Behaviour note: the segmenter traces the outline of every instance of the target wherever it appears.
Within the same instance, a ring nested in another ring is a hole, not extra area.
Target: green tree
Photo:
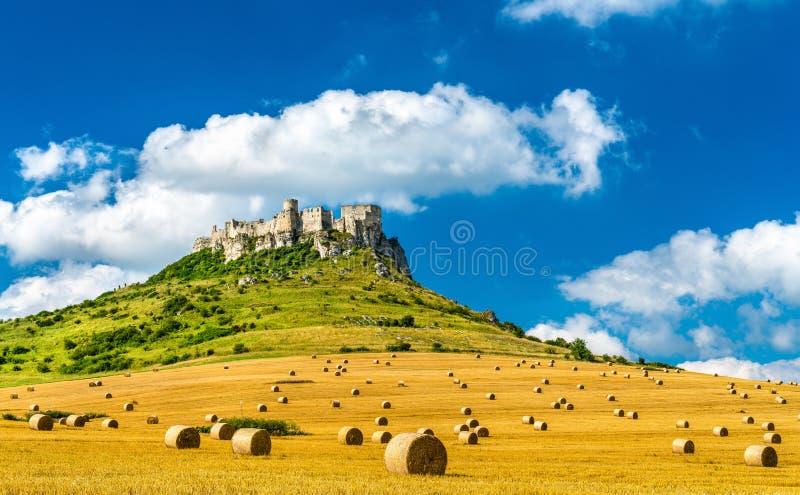
[[[586,361],[590,361],[593,357],[592,353],[587,346],[585,341],[579,338],[575,338],[570,345],[571,351],[572,356],[577,360]]]

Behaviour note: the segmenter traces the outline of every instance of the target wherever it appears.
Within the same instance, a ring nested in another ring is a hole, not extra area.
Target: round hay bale
[[[216,423],[218,419],[218,417],[217,415],[212,413],[213,414],[209,414],[205,415],[204,420],[207,422]]]
[[[742,422],[746,424],[754,424],[754,418],[751,416],[743,416],[742,418]]]
[[[33,414],[29,419],[29,428],[33,430],[44,431],[52,431],[54,423],[52,417],[42,414]]]
[[[328,373],[327,372],[329,371],[328,367],[324,367],[322,368],[322,372]]]
[[[252,428],[241,428],[236,430],[231,439],[232,450],[234,454],[250,455],[259,456],[264,456],[269,454],[271,450],[271,438],[268,431],[264,429]]]
[[[382,401],[381,404],[381,408],[386,409],[390,409],[391,407],[391,403],[388,401]]]
[[[378,365],[376,364],[380,364],[380,361],[378,359],[374,359],[372,362],[372,363]]]
[[[713,435],[719,437],[727,437],[729,433],[727,428],[722,426],[715,426],[712,431]]]
[[[10,395],[10,399],[18,399],[19,397],[17,393],[11,393]]]
[[[695,449],[694,444],[691,440],[678,438],[674,440],[672,444],[672,452],[676,454],[694,454]]]
[[[338,370],[334,372],[334,376],[341,376],[341,371]]]
[[[534,364],[530,364],[529,368],[531,369],[535,369],[536,367],[536,365]]]
[[[31,404],[30,406],[29,404],[28,410],[32,412],[39,411],[39,406],[36,404]]]
[[[460,410],[461,414],[466,415],[468,415],[467,416],[472,414],[472,412],[471,408],[467,407],[461,407]]]
[[[349,364],[349,360],[347,359],[343,359],[342,362],[344,364]]]
[[[624,417],[625,415],[625,411],[622,409],[621,409],[618,408],[613,410],[613,415],[617,417]]]
[[[731,382],[726,385],[726,389],[730,390],[735,388],[735,384],[732,382]]]
[[[559,397],[561,398],[558,398],[558,402],[563,405],[567,403],[567,399],[563,397]]]
[[[317,355],[316,354],[312,354],[311,357],[311,359],[317,359]]]
[[[417,430],[417,434],[432,435],[432,436],[435,435],[433,430],[429,428],[423,427],[422,427]]]
[[[628,411],[626,415],[627,418],[633,420],[638,420],[638,412],[634,411]]]
[[[499,366],[495,366],[494,369],[496,371],[500,371],[501,368]]]
[[[493,393],[488,393],[485,395],[486,399],[491,400],[495,400],[495,394]]]
[[[771,389],[771,394],[777,394],[777,389],[773,389],[775,388]]]
[[[223,369],[225,370],[229,369],[229,365],[223,365]]]
[[[339,400],[332,400],[331,403],[331,407],[335,408],[339,408],[340,406],[341,405]]]
[[[762,430],[767,431],[774,431],[775,429],[774,423],[770,422],[763,422],[761,426]]]
[[[111,399],[113,397],[111,393],[105,393],[104,396],[105,399]]]
[[[761,384],[755,384],[754,388],[758,390],[760,390],[762,388]]]
[[[480,359],[481,357],[481,355],[480,354],[476,354],[475,357],[476,359]]]
[[[526,415],[527,416],[522,416],[522,423],[525,424],[534,424],[535,421],[534,416]]]
[[[60,425],[66,425],[66,417],[62,417],[58,419],[57,422]]]
[[[773,447],[764,445],[752,445],[747,447],[744,453],[744,461],[747,466],[768,467],[776,467],[778,463],[778,458],[777,453]]]
[[[743,392],[739,394],[740,398],[744,399],[748,399],[749,397],[749,395],[747,393]]]
[[[278,404],[279,403],[284,404],[288,404],[288,397],[282,396],[277,399]]]
[[[117,429],[119,426],[118,421],[112,418],[108,418],[104,420],[103,421],[101,425],[103,429]]]
[[[787,402],[785,398],[779,396],[775,398],[775,402],[778,404],[786,404]]]
[[[579,384],[575,387],[579,390],[584,390],[584,388],[585,388],[583,384]]]
[[[387,431],[375,431],[372,435],[371,439],[373,443],[382,444],[388,443],[392,439],[392,434]]]
[[[574,372],[578,371],[578,367],[576,366],[574,366],[570,369]]]
[[[131,377],[131,373],[127,372],[124,375],[124,377],[129,378]]]
[[[159,419],[158,416],[154,415],[150,415],[152,416],[148,416],[146,420],[146,424],[157,424],[159,423]]]
[[[456,378],[454,380],[453,378],[453,383],[456,384],[460,384],[460,379]]]
[[[664,384],[663,380],[658,379],[658,380],[655,381],[655,384],[659,386],[663,385]]]
[[[267,412],[268,410],[267,405],[263,404],[258,404],[256,408],[257,412]]]
[[[534,393],[542,393],[542,388],[537,386],[532,389]]]
[[[35,387],[33,386],[28,386],[27,389],[28,392],[33,392],[35,391]]]
[[[736,389],[730,389],[729,392],[730,395],[736,395],[737,391]]]
[[[474,445],[478,443],[478,436],[476,433],[468,431],[463,431],[458,434],[458,442],[465,445]]]
[[[549,379],[545,378],[541,380],[541,383],[545,385],[549,385]]]
[[[391,358],[395,358],[398,356],[394,353],[393,353],[391,354],[390,355]]]
[[[280,392],[280,389],[278,385],[275,385],[271,386],[270,390],[275,393],[276,392]]]
[[[606,396],[606,400],[608,401],[612,401],[612,402],[616,400],[615,396],[613,394],[609,394]]]
[[[341,373],[345,373],[347,372],[347,368],[345,367],[343,367],[340,371]]]
[[[533,427],[534,425],[534,430],[539,431],[546,431],[548,427],[547,428],[547,423],[543,421],[535,421]]]
[[[553,409],[560,409],[561,404],[557,401],[553,402],[552,402],[550,406]]]
[[[67,426],[76,427],[83,427],[86,423],[84,416],[75,414],[67,416],[66,424]]]
[[[470,428],[475,428],[479,426],[480,425],[479,421],[475,418],[468,418],[465,422],[466,425]]]
[[[233,436],[236,430],[235,427],[230,424],[222,422],[219,422],[214,424],[211,428],[210,433],[210,438],[217,440],[230,440]]]
[[[564,410],[568,410],[569,411],[574,410],[574,405],[571,403],[568,402],[564,404]]]
[[[515,362],[514,366],[516,367],[520,367],[521,365],[521,363],[519,362]]]
[[[549,359],[549,363],[550,365],[554,365],[555,364],[555,360],[551,359],[550,361]]]
[[[604,377],[606,376],[606,373],[605,372],[601,372],[600,371],[599,376]]]
[[[644,377],[648,377],[649,375],[648,371],[647,370],[643,370],[642,372],[642,376]]]
[[[446,449],[440,440],[431,434],[425,434],[419,433],[402,433],[394,437],[387,446],[384,456],[387,471],[398,474],[435,475],[443,475],[446,469],[447,461],[447,453]]]
[[[630,375],[631,374],[627,373],[622,376],[626,379],[630,379]]]
[[[296,374],[297,373],[293,370],[290,370],[288,374],[290,376],[295,376]]]
[[[360,391],[356,388],[352,388],[350,392],[352,396],[358,396],[360,395]]]
[[[99,387],[103,385],[102,381],[100,380],[96,380],[95,383],[96,386]]]
[[[541,362],[539,361],[535,361],[533,364],[537,366],[540,366],[541,364]]]
[[[126,411],[133,411],[134,409],[134,404],[132,403],[124,403],[123,406],[123,410]]]
[[[404,381],[403,380],[399,380],[397,384],[398,387],[405,387],[406,385]]]
[[[461,423],[463,424],[458,424],[454,426],[453,430],[456,435],[457,435],[464,431],[469,431],[469,426],[466,424]]]
[[[609,361],[606,362],[608,363],[606,363],[609,367],[613,366],[613,362]]]
[[[459,388],[464,389],[468,388],[468,387],[467,383],[461,383],[459,387]]]
[[[475,433],[479,438],[488,437],[489,437],[489,431],[487,427],[483,426],[479,426],[475,428],[474,427],[473,433]]]
[[[380,426],[384,426],[388,425],[388,418],[383,416],[378,416],[380,417],[376,417],[374,421],[376,425]]]
[[[385,361],[385,366],[391,366],[391,362],[389,361]]]
[[[781,385],[783,384],[782,380],[776,380],[775,383],[777,385]]]
[[[454,376],[454,372],[452,371],[448,371],[447,374],[448,377],[452,377]]]
[[[91,388],[96,387],[96,383],[94,381],[90,381],[88,385]]]
[[[678,420],[676,423],[676,428],[689,428],[689,424],[688,420]]]
[[[368,378],[365,380],[365,384],[371,384],[373,383],[372,379]]]
[[[363,442],[363,435],[361,431],[357,428],[348,426],[344,426],[339,430],[338,435],[338,443],[345,445],[361,445]]]
[[[331,364],[332,362],[332,360],[330,359],[326,359],[326,364]]]
[[[617,375],[617,371],[616,370],[612,370],[612,375]]]
[[[338,364],[336,367],[337,370],[341,370],[344,366],[342,364]]]
[[[165,445],[169,448],[182,449],[199,448],[200,444],[200,435],[196,429],[190,426],[182,425],[174,425],[168,429],[165,435]]]

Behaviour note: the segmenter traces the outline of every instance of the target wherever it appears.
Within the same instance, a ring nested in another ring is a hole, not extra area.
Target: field
[[[649,371],[663,386],[643,377],[638,367],[558,360],[551,368],[544,357],[527,357],[527,363],[515,368],[518,357],[410,352],[390,358],[388,353],[360,353],[230,361],[228,370],[220,363],[100,377],[104,386],[89,388],[87,379],[41,384],[31,393],[21,386],[2,389],[1,412],[22,416],[34,402],[44,409],[104,413],[120,422],[119,430],[101,430],[99,418],[80,429],[56,425],[52,431],[31,431],[25,422],[0,420],[0,485],[2,493],[107,493],[119,494],[306,493],[310,494],[383,493],[506,493],[734,493],[739,494],[800,493],[800,393],[795,386],[766,384],[758,391],[753,381],[735,380],[738,391],[750,394],[749,400],[727,393],[728,378],[688,373]],[[206,413],[291,420],[309,435],[272,438],[272,453],[266,457],[234,456],[229,442],[213,440],[204,433],[199,450],[175,450],[164,447],[164,432],[173,424],[203,426]],[[394,434],[430,426],[448,449],[448,469],[444,477],[401,476],[386,472],[383,460],[384,446],[368,441],[373,432],[382,428]],[[748,445],[763,444],[761,422],[772,421],[783,438],[777,468],[746,467],[742,453]],[[452,428],[467,418],[458,411],[463,405],[473,408],[472,416],[490,429],[490,436],[471,446],[458,444]],[[366,442],[360,446],[338,445],[336,431],[347,424],[362,429]],[[690,438],[697,447],[694,455],[672,454],[671,444],[674,438]],[[548,431],[540,431],[520,422],[524,414],[548,422]],[[332,371],[344,358],[350,361],[342,376],[321,372],[327,358]],[[572,411],[550,409],[550,404],[562,396],[576,406]],[[614,407],[639,412],[639,420],[611,416]],[[721,439],[712,435],[713,426],[727,426],[731,436]],[[462,390],[445,374],[450,371],[469,386]],[[778,405],[770,389],[775,388],[789,403]],[[390,425],[378,428],[372,420],[387,415]],[[134,412],[122,412],[123,402],[137,401]],[[675,429],[679,418],[691,422],[688,431]],[[147,426],[145,417],[158,414],[161,423]],[[755,425],[742,424],[744,413],[755,417]],[[255,412],[257,402],[269,405],[268,413]],[[270,385],[283,381],[280,393],[270,392]],[[275,402],[280,394],[289,397],[288,405]],[[341,409],[329,406],[332,399],[341,400]],[[380,409],[382,400],[391,401],[391,409]],[[349,395],[352,387],[360,388],[360,396]],[[616,402],[606,401],[606,394],[615,394]],[[496,393],[496,400],[487,400],[486,393]],[[538,359],[543,365],[529,368]],[[20,399],[8,398],[15,391]]]

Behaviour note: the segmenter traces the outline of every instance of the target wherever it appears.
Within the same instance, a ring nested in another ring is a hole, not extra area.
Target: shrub
[[[411,344],[407,342],[396,344],[390,344],[386,345],[386,350],[390,352],[406,352],[411,350]]]
[[[234,345],[233,349],[233,353],[235,354],[239,354],[246,353],[250,351],[245,345],[241,343],[238,343]]]
[[[271,419],[252,418],[242,417],[233,417],[229,418],[220,419],[220,421],[232,425],[235,429],[246,428],[257,428],[267,430],[271,436],[289,436],[308,435],[300,429],[298,425],[291,421]],[[200,426],[195,428],[202,433],[209,433],[211,426]]]

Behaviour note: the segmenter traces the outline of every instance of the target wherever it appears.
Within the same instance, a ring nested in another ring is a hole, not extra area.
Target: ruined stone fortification
[[[394,260],[398,269],[405,274],[409,273],[405,253],[396,239],[387,239],[382,230],[381,208],[370,204],[341,206],[341,218],[334,218],[332,211],[319,206],[298,210],[298,200],[288,199],[283,202],[283,209],[270,220],[261,219],[247,222],[235,220],[227,221],[221,230],[214,226],[209,237],[200,237],[194,242],[193,253],[206,248],[224,251],[226,262],[239,258],[251,248],[255,251],[293,245],[300,242],[312,241],[314,247],[323,258],[339,256],[355,246],[369,247],[378,253]]]

